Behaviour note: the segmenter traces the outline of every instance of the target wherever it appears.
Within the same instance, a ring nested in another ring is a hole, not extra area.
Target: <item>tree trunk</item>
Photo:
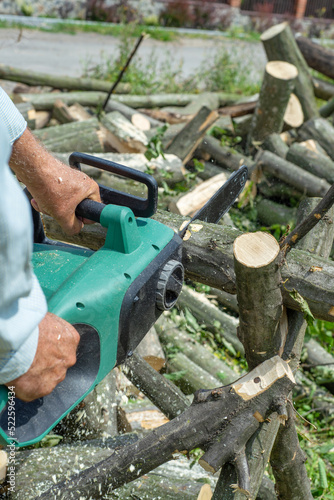
[[[177,348],[193,362],[198,366],[207,371],[214,377],[220,379],[226,384],[232,383],[238,376],[236,372],[226,363],[213,354],[208,348],[203,346],[189,335],[175,326],[167,317],[162,316],[156,325],[159,337],[165,346],[171,345]]]
[[[334,162],[327,157],[315,151],[310,150],[301,143],[295,142],[289,149],[286,156],[286,160],[297,165],[301,167],[312,174],[323,179],[327,180],[330,184],[334,183]]]
[[[212,111],[204,106],[194,117],[190,122],[186,124],[178,134],[174,138],[165,151],[170,154],[174,154],[180,158],[185,165],[192,157],[193,153],[207,131],[218,118],[218,114],[216,111]]]
[[[213,159],[220,165],[230,171],[234,171],[239,169],[242,165],[246,165],[251,172],[255,166],[255,162],[250,158],[235,151],[232,151],[230,148],[221,146],[219,140],[211,136],[206,136],[201,143],[198,148],[196,153],[203,154],[207,154]]]
[[[303,110],[304,116],[306,120],[318,116],[317,104],[314,97],[313,86],[308,66],[297,45],[289,25],[286,21],[267,29],[261,36],[261,40],[263,44],[269,61],[286,61],[296,66],[298,73],[295,86],[295,92],[301,104]]]
[[[294,224],[296,217],[296,210],[292,208],[286,206],[264,198],[256,204],[257,216],[259,220],[263,225],[268,226],[272,226],[277,225],[286,226],[288,223],[290,226]]]
[[[16,68],[2,64],[0,64],[0,78],[3,79],[27,84],[33,86],[47,86],[59,89],[91,91],[99,91],[108,92],[112,84],[113,83],[97,79],[68,77],[67,76],[36,72],[32,72],[31,70],[24,70],[20,68]],[[130,91],[130,85],[120,83],[117,88],[117,93],[125,93]]]
[[[326,119],[322,118],[315,118],[304,123],[302,127],[298,130],[298,135],[301,140],[313,139],[319,143],[330,157],[334,161],[334,145],[333,140],[334,132],[334,128]]]
[[[327,100],[331,99],[334,95],[334,85],[331,83],[318,78],[313,78],[312,81],[313,81],[314,93],[316,97],[320,99]]]
[[[118,111],[114,111],[101,117],[101,123],[107,131],[105,137],[105,144],[120,153],[144,153],[147,148],[147,138],[143,131],[140,130],[136,127]]]
[[[334,51],[324,47],[319,43],[315,43],[310,39],[300,36],[296,38],[297,44],[306,61],[309,67],[310,67],[330,78],[334,79]]]
[[[258,102],[254,113],[252,122],[247,141],[248,147],[254,142],[261,142],[269,135],[273,133],[279,133],[283,130],[284,117],[290,97],[295,85],[295,81],[298,74],[296,67],[286,62],[280,61],[269,61],[266,66]]]
[[[330,187],[330,185],[325,179],[320,179],[316,176],[308,172],[294,164],[279,157],[268,151],[264,151],[258,155],[257,165],[276,177],[288,183],[310,196],[324,196]]]
[[[273,153],[278,156],[284,159],[289,149],[289,148],[286,144],[282,139],[280,135],[276,133],[272,134],[271,134],[266,137],[262,144],[262,148]]]

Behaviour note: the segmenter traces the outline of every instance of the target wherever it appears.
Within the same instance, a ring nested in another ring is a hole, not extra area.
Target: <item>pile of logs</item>
[[[199,464],[209,473],[221,472],[212,496],[213,500],[277,498],[271,483],[263,480],[266,464],[270,461],[279,498],[307,500],[312,498],[294,423],[292,398],[313,398],[312,405],[331,422],[334,414],[334,358],[314,339],[305,342],[305,301],[315,318],[334,322],[334,264],[330,257],[334,235],[331,185],[334,180],[334,155],[332,114],[334,110],[334,85],[311,78],[310,66],[330,77],[332,52],[303,38],[295,39],[287,22],[268,29],[261,37],[268,59],[259,95],[246,98],[225,93],[136,96],[129,94],[113,94],[104,113],[100,110],[108,89],[99,82],[59,78],[53,81],[41,75],[34,76],[0,65],[0,78],[32,85],[48,86],[47,91],[34,93],[27,87],[14,95],[14,100],[36,136],[46,147],[65,162],[71,151],[88,152],[151,173],[161,187],[160,209],[154,217],[177,231],[185,220],[204,204],[232,172],[244,164],[249,167],[251,195],[255,200],[259,220],[264,226],[295,224],[312,218],[318,225],[303,231],[299,225],[293,236],[279,243],[267,232],[241,233],[227,217],[227,225],[192,224],[184,240],[183,258],[188,286],[184,287],[177,305],[177,314],[164,314],[122,370],[126,376],[170,421],[144,437],[109,454],[99,454],[100,463],[65,481],[65,473],[57,476],[57,485],[42,494],[40,498],[80,498],[84,495],[98,497],[143,475],[171,459],[179,452],[188,454],[194,447],[204,450]],[[88,226],[79,236],[67,237],[50,217],[44,215],[44,225],[50,237],[97,249],[104,243],[105,231],[102,227]],[[87,166],[86,172],[101,183],[142,195],[136,186]],[[104,389],[97,390],[92,403],[112,419],[116,404],[110,405],[110,379]],[[170,125],[161,139],[164,154],[149,160],[145,157],[166,122]],[[250,373],[239,373],[233,358],[245,356]],[[219,135],[228,139],[241,136],[237,150],[222,145]],[[185,183],[191,175],[191,190],[177,195],[172,190],[179,183]],[[211,287],[209,297],[195,290],[194,283],[203,283]],[[81,420],[87,428],[96,426],[96,417],[88,414]],[[161,369],[179,375],[174,384],[160,374]],[[115,433],[115,426],[106,427],[105,420],[100,432]],[[305,370],[300,369],[300,355],[305,346]],[[202,324],[209,334],[205,343],[199,332]],[[203,163],[204,171],[196,171],[196,159]],[[298,212],[290,203],[291,198],[300,202]],[[329,101],[319,109],[316,97]],[[220,357],[214,354],[212,345],[220,347]],[[330,202],[318,206],[324,196]],[[191,406],[188,396],[196,392]],[[51,483],[39,487],[44,491]]]

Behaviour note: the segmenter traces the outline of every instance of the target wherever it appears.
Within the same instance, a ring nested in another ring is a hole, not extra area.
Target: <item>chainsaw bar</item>
[[[242,166],[230,176],[230,177],[223,185],[208,201],[203,207],[199,209],[187,224],[179,231],[178,235],[183,239],[190,224],[197,220],[210,223],[218,223],[222,216],[228,211],[244,188],[248,175],[248,170],[246,166]]]

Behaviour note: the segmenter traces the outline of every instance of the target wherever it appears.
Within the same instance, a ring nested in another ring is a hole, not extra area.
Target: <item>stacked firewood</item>
[[[329,258],[334,236],[333,209],[321,221],[291,252],[282,254],[279,244],[267,233],[244,234],[231,225],[192,224],[184,242],[183,259],[187,280],[177,305],[177,313],[163,315],[123,370],[127,377],[171,420],[189,411],[188,422],[179,420],[183,430],[189,430],[196,407],[205,424],[196,426],[197,441],[190,432],[176,449],[187,451],[196,446],[207,451],[200,461],[205,470],[214,473],[223,468],[213,499],[246,498],[249,491],[255,499],[260,487],[265,464],[271,458],[280,498],[289,498],[286,488],[293,489],[289,474],[294,480],[294,498],[311,498],[290,409],[277,401],[282,393],[285,402],[294,384],[293,395],[299,398],[313,396],[313,406],[330,420],[334,414],[334,358],[313,339],[303,343],[306,326],[304,315],[306,302],[313,317],[334,321],[333,262]],[[225,93],[136,96],[124,93],[113,94],[103,110],[108,85],[101,81],[52,78],[42,75],[32,75],[0,65],[0,78],[44,87],[35,93],[20,84],[13,97],[37,138],[65,163],[71,151],[87,152],[153,174],[161,189],[160,210],[154,217],[177,231],[187,217],[193,215],[240,165],[248,166],[251,196],[262,195],[257,204],[258,217],[265,226],[291,224],[302,221],[329,190],[334,179],[334,128],[330,117],[334,107],[334,86],[312,78],[308,64],[329,77],[330,64],[321,64],[322,58],[333,58],[334,54],[303,38],[295,39],[287,22],[266,30],[261,37],[268,58],[260,94],[247,99]],[[159,465],[164,459],[157,446],[155,455],[148,440],[140,449],[141,459],[134,457],[132,449],[119,455],[123,465],[111,460],[96,474],[102,493],[112,484],[115,488]],[[52,219],[45,215],[44,224],[49,236],[95,249],[104,244],[104,228],[87,227],[82,234],[72,237],[65,236]],[[238,369],[235,360],[244,356],[257,378],[269,386],[286,382],[284,388],[269,398],[269,391],[250,388],[248,376]],[[141,196],[139,187],[88,166],[86,172],[103,184]],[[212,398],[227,398],[220,411],[223,421],[212,430],[204,416]],[[105,396],[111,388],[107,385],[92,402],[97,412],[116,416],[115,407]],[[94,471],[72,483],[71,492],[95,494]],[[98,427],[90,400],[88,413],[80,417],[78,426]],[[169,193],[190,175],[193,180],[188,193]],[[232,390],[242,401],[225,418],[222,409],[234,403],[228,399]],[[170,440],[171,449],[164,451],[167,461],[176,450],[172,431],[158,439]],[[298,460],[286,470],[288,442]],[[161,370],[176,374],[174,384],[159,375]],[[207,390],[195,396],[195,406],[189,407],[188,395],[200,389]],[[209,296],[195,290],[198,282],[210,287]],[[306,369],[297,371],[303,344]],[[307,367],[324,364],[312,370],[319,385],[310,380]],[[222,137],[225,143],[240,137],[237,149],[222,144]],[[301,201],[298,212],[287,203],[291,198]],[[105,418],[100,432],[115,432],[116,424],[107,428]],[[263,408],[267,407],[277,416],[269,422]],[[56,488],[68,499],[67,485],[62,484]],[[329,102],[319,109],[316,97],[326,98]],[[254,397],[259,405],[251,403],[246,413],[244,404]],[[287,432],[280,431],[280,422],[288,420]],[[225,439],[230,451],[222,450],[221,435]],[[283,361],[278,361],[278,355],[293,369],[295,380]],[[232,480],[238,484],[233,495],[229,486]],[[209,333],[205,341],[199,332],[201,327]],[[211,391],[223,384],[229,387],[217,392]],[[238,477],[231,471],[230,462],[235,464]],[[271,488],[266,498],[277,498]],[[241,376],[240,387],[233,383]],[[196,170],[197,161],[205,168]],[[166,122],[169,126],[162,135]]]

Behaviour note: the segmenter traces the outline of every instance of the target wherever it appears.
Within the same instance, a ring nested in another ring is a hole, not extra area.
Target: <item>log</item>
[[[319,72],[330,78],[334,79],[334,51],[323,46],[319,43],[317,43],[308,38],[299,35],[296,39],[297,44],[307,63],[310,68],[314,69]]]
[[[220,146],[220,141],[210,136],[206,136],[202,141],[197,150],[196,155],[206,154],[208,155],[217,162],[217,164],[230,171],[234,171],[239,169],[241,165],[246,165],[250,172],[254,169],[255,163],[252,159],[233,150],[227,147]]]
[[[188,309],[201,324],[205,324],[207,328],[213,331],[216,335],[220,337],[222,342],[227,342],[227,344],[231,344],[237,352],[244,353],[243,348],[236,335],[237,331],[238,321],[237,319],[221,311],[207,299],[205,295],[201,293],[199,293],[188,287],[184,286],[177,303],[177,307],[181,309]]]
[[[297,68],[298,72],[295,85],[295,92],[301,104],[305,119],[307,120],[318,116],[318,110],[314,95],[312,82],[308,66],[303,56],[298,47],[288,22],[284,22],[273,26],[267,30],[260,36],[269,61],[281,60],[292,64]]]
[[[102,116],[100,120],[102,124],[107,131],[105,137],[105,144],[114,150],[120,153],[145,153],[148,142],[146,135],[121,114],[117,110]]]
[[[261,142],[269,135],[273,133],[279,133],[283,130],[284,117],[291,94],[294,88],[298,72],[297,68],[293,65],[283,61],[271,61],[266,64],[265,71],[258,101],[253,117],[247,140],[248,149],[252,142]]]
[[[302,108],[299,100],[297,96],[293,93],[291,93],[286,109],[283,119],[284,123],[283,130],[285,131],[291,129],[299,128],[303,124],[304,120],[304,116]]]
[[[217,379],[219,379],[226,384],[232,383],[237,377],[237,373],[225,362],[213,354],[207,347],[203,346],[192,337],[184,331],[176,327],[174,323],[167,317],[161,316],[156,326],[157,331],[160,339],[165,346],[171,345],[178,348],[180,352],[189,358],[194,363],[201,368],[205,370]]]
[[[183,243],[183,263],[185,267],[186,277],[196,282],[200,282],[226,291],[230,293],[236,293],[232,245],[237,236],[243,233],[234,228],[202,222],[202,230],[191,233],[191,238]],[[308,303],[312,313],[317,318],[334,322],[334,294],[332,285],[334,277],[334,265],[332,261],[311,255],[299,250],[293,249],[287,255],[286,264],[281,268],[283,282],[289,280],[288,289],[297,288],[299,292]],[[79,235],[70,236],[65,234],[54,220],[50,217],[43,215],[43,223],[50,238],[68,242],[94,249],[97,249],[104,245],[106,230],[98,225],[85,226]],[[186,219],[184,217],[162,211],[158,211],[153,218],[178,231]],[[301,309],[300,305],[293,300],[282,285],[284,303],[297,310]],[[307,271],[314,266],[322,266],[321,273],[311,273]]]
[[[40,140],[47,149],[54,152],[70,152],[78,150],[78,151],[95,152],[99,153],[103,151],[103,139],[98,120],[96,118],[92,118],[81,122],[74,122],[33,131],[36,138]]]
[[[221,173],[197,185],[193,190],[189,191],[184,195],[180,197],[177,201],[173,201],[169,206],[170,211],[183,215],[188,215],[192,217],[199,209],[203,207],[206,203],[226,181],[228,177],[225,173]]]
[[[175,385],[160,374],[135,352],[131,357],[127,359],[122,368],[123,372],[130,381],[165,415],[171,420],[186,410],[190,403],[187,397]]]
[[[69,107],[59,98],[54,104],[52,115],[60,124],[68,123],[79,121],[87,120],[93,117],[81,106],[81,105],[77,103]]]
[[[312,80],[314,89],[314,93],[316,97],[323,100],[327,100],[331,99],[334,95],[334,85],[331,83],[318,78],[313,78]]]
[[[294,209],[267,199],[263,199],[256,203],[257,217],[260,222],[266,226],[269,227],[276,225],[287,226],[285,225],[293,226],[295,222],[296,218],[296,210]]]
[[[233,118],[246,115],[251,113],[254,112],[257,104],[257,101],[253,100],[255,101],[237,103],[233,105],[229,106],[226,106],[218,109],[218,113],[221,115],[225,115],[229,116]]]
[[[139,108],[138,111],[139,111],[148,117],[150,121],[152,121],[152,126],[155,127],[161,126],[164,123],[172,124],[176,124],[185,123],[189,121],[193,118],[193,115],[184,115],[178,112],[173,112],[165,110],[159,109],[155,109]]]
[[[200,367],[181,352],[177,352],[168,362],[168,371],[172,376],[174,372],[178,376],[173,381],[175,385],[181,389],[184,394],[189,395],[193,394],[195,391],[205,389],[213,389],[221,384],[221,381],[217,378],[213,376],[206,370]]]
[[[244,346],[247,362],[251,369],[263,361],[277,354],[282,354],[286,332],[282,331],[280,321],[283,310],[283,301],[280,289],[281,277],[278,264],[280,249],[277,241],[272,235],[262,232],[242,234],[234,242],[233,248],[234,254],[234,264],[236,275],[237,292],[239,307],[239,322],[238,336]]]
[[[141,123],[141,127],[137,127],[144,131],[148,130],[152,127],[159,127],[163,125],[163,121],[159,119],[155,119],[150,113],[147,114],[142,112],[142,110],[136,110],[122,103],[116,101],[111,98],[108,102],[108,110],[109,112],[113,111],[117,111],[124,115],[127,119],[133,123],[133,125],[137,126],[136,123],[140,119]],[[149,112],[152,110],[146,110]]]
[[[52,110],[55,101],[60,97],[67,105],[71,105],[75,103],[79,103],[84,106],[98,107],[102,105],[107,95],[107,92],[90,91],[80,91],[82,92],[56,93],[26,94],[14,95],[14,102],[30,102],[34,106],[36,110]],[[185,94],[165,94],[163,95],[140,96],[132,95],[113,95],[113,100],[134,108],[144,108],[142,107],[152,108],[170,105],[172,104],[180,106],[184,106],[193,100],[193,95]],[[110,111],[107,105],[106,112]]]
[[[18,103],[16,106],[17,108],[20,112],[27,122],[28,127],[32,130],[36,128],[36,111],[32,104],[29,102],[21,102],[23,103]]]
[[[299,166],[314,175],[323,179],[327,180],[330,184],[334,183],[334,162],[326,156],[308,148],[304,143],[299,143],[295,142],[289,149],[286,156],[286,160]]]
[[[137,442],[120,450],[101,462],[97,466],[78,474],[65,482],[61,482],[42,494],[40,499],[51,498],[56,494],[59,499],[79,498],[83,495],[92,496],[104,495],[110,487],[114,489],[125,483],[137,478],[139,474],[143,475],[154,468],[171,459],[176,450],[183,451],[203,446],[209,441],[218,435],[231,437],[232,443],[227,439],[223,441],[226,445],[226,449],[230,449],[240,433],[244,431],[244,413],[250,414],[250,419],[246,424],[253,427],[254,413],[264,418],[268,415],[268,409],[277,395],[286,395],[294,385],[294,379],[288,364],[276,357],[237,381],[235,384],[210,391],[201,391],[195,395],[194,402],[185,412]],[[261,383],[254,383],[258,376]]]
[[[77,90],[87,90],[108,92],[111,84],[109,82],[98,79],[85,78],[83,77],[78,78],[59,75],[51,75],[47,73],[34,72],[20,68],[16,68],[8,65],[0,64],[0,78],[6,80],[23,83],[34,86],[38,85],[47,86],[58,89]],[[117,92],[122,93],[130,92],[130,88],[129,84],[120,84],[117,89]]]
[[[317,118],[306,121],[303,125],[299,130],[298,133],[299,140],[304,140],[313,139],[319,143],[320,145],[326,152],[333,161],[334,159],[334,145],[332,140],[334,132],[334,128],[326,119],[322,118]]]
[[[287,161],[268,151],[264,151],[257,156],[257,166],[287,183],[295,187],[300,191],[310,196],[324,196],[330,187],[330,185],[326,180],[321,179],[292,163]]]
[[[149,365],[157,371],[160,371],[166,363],[166,359],[156,331],[154,327],[152,327],[139,344],[136,349],[137,354],[143,358]]]
[[[285,158],[289,148],[283,140],[279,134],[275,133],[267,136],[264,140],[261,147],[266,150],[269,151],[282,158]]]
[[[190,122],[186,124],[182,130],[175,137],[165,151],[170,154],[174,154],[180,158],[185,165],[191,158],[196,148],[203,138],[208,130],[218,118],[218,113],[203,106]]]
[[[321,117],[326,118],[330,117],[333,114],[334,110],[334,100],[332,97],[328,102],[319,108],[319,113]]]
[[[184,107],[180,108],[163,108],[163,111],[172,112],[177,112],[182,115],[190,115],[192,116],[197,114],[204,106],[212,111],[219,108],[220,101],[218,93],[207,92],[203,92],[193,99],[189,104]]]

